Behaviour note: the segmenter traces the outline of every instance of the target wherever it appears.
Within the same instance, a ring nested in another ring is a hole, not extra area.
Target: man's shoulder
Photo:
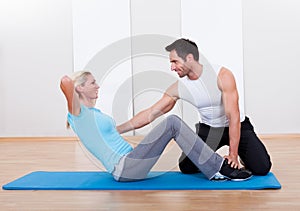
[[[169,96],[179,98],[178,89],[180,81],[181,80],[178,80],[176,81],[172,84],[166,89],[165,94],[167,94]]]

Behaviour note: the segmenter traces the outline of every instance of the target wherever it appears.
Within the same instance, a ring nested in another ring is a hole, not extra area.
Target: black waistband
[[[244,130],[253,130],[253,126],[250,121],[250,119],[246,116],[244,120],[244,121],[241,122],[241,129]],[[204,123],[199,123],[200,128],[215,128],[213,127],[212,127]],[[219,129],[221,128],[225,128],[225,129],[229,127],[219,127]]]

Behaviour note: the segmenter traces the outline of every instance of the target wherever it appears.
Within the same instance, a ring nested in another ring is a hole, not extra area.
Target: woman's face
[[[98,97],[98,93],[99,85],[97,84],[95,79],[93,75],[87,75],[86,78],[87,78],[86,82],[82,85],[81,84],[82,91],[81,89],[81,94],[85,96],[86,98],[93,99],[97,99]]]

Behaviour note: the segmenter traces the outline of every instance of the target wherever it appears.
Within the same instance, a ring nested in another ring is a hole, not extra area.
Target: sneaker
[[[214,177],[209,180],[213,181],[227,181],[228,179],[223,175],[218,172],[214,175]]]
[[[229,163],[228,165],[228,161],[229,160],[225,159],[219,172],[218,173],[222,175],[226,179],[233,181],[242,181],[250,179],[252,176],[252,172],[246,169],[236,169],[231,167]]]

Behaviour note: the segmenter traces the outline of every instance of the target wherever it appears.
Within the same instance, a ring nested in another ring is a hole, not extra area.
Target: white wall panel
[[[59,1],[61,0],[29,0],[25,1],[19,0],[11,0],[9,1],[0,1],[0,97],[0,136],[8,137],[29,136],[62,136],[72,134],[65,129],[66,121],[66,103],[62,94],[59,88],[59,80],[61,76],[72,72],[72,29],[71,0]]]
[[[300,1],[294,0],[277,1],[267,0],[253,0],[249,1],[243,0],[243,15],[245,70],[245,103],[246,111],[254,122],[256,130],[260,134],[269,134],[300,133],[300,82],[299,84],[300,73],[299,69],[300,63],[299,57],[300,53],[300,15],[299,11],[300,5]]]

